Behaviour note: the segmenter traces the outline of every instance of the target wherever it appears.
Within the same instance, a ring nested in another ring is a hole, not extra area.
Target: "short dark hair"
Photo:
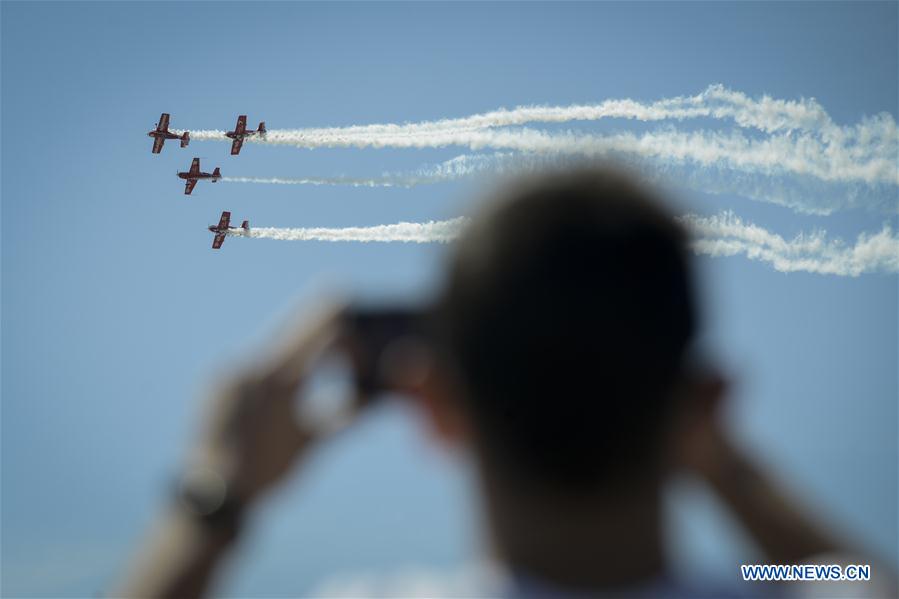
[[[655,443],[671,403],[672,391],[696,328],[696,320],[687,233],[652,193],[621,172],[608,168],[583,168],[526,179],[506,190],[474,221],[456,244],[440,306],[447,353],[453,361],[483,449],[495,463],[529,481],[580,485],[601,483],[621,467],[635,466]]]

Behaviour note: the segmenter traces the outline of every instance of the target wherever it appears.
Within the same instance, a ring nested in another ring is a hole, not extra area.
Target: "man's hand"
[[[194,466],[209,469],[222,477],[229,493],[247,505],[284,478],[296,461],[304,456],[316,438],[316,431],[299,422],[295,407],[296,399],[311,362],[324,351],[339,341],[341,308],[330,308],[306,320],[288,333],[280,347],[269,357],[231,380],[213,395],[201,442],[193,461]]]
[[[780,482],[763,470],[752,457],[740,449],[731,439],[723,427],[718,411],[727,386],[722,378],[711,375],[695,378],[690,389],[691,406],[684,411],[676,433],[677,443],[674,453],[676,465],[704,480],[740,521],[759,545],[770,563],[793,564],[828,553],[847,553],[845,546],[832,537],[830,531],[813,517],[813,510],[793,497]]]
[[[336,344],[342,343],[341,308],[330,308],[310,317],[306,317],[300,326],[288,329],[282,343],[268,357],[231,379],[212,395],[201,438],[188,465],[187,477],[181,484],[198,481],[214,490],[221,500],[231,499],[240,507],[248,506],[284,478],[294,464],[306,454],[318,435],[315,429],[298,420],[295,404],[302,383],[316,357]],[[154,538],[150,541],[118,595],[127,597],[198,597],[204,595],[221,558],[237,537],[209,532],[213,531],[179,503],[169,511],[162,523],[154,527]]]

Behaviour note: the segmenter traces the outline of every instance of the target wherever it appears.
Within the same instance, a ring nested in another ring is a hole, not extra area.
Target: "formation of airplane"
[[[187,147],[190,141],[189,131],[185,131],[180,135],[169,131],[170,113],[162,113],[159,120],[154,129],[148,132],[148,136],[153,138],[152,154],[160,154],[166,140],[173,139],[178,139],[182,148]],[[214,183],[222,178],[219,167],[215,168],[212,173],[200,171],[200,158],[194,157],[189,170],[185,172],[177,172],[178,177],[185,180],[184,195],[190,195],[199,180],[208,179]],[[239,115],[235,129],[224,134],[232,140],[231,155],[239,155],[242,146],[245,139],[252,136],[262,136],[266,134],[265,122],[260,122],[257,130],[247,130],[246,125],[247,119],[246,115]],[[249,220],[244,220],[239,228],[230,226],[231,212],[223,211],[218,225],[209,225],[208,230],[215,234],[212,249],[219,249],[230,231],[249,231]]]
[[[182,148],[188,146],[190,139],[187,130],[180,136],[168,130],[170,118],[170,113],[162,113],[156,127],[147,134],[154,139],[152,153],[157,154],[162,150],[165,140],[170,139],[180,139]],[[231,155],[239,155],[244,139],[255,135],[263,136],[267,133],[264,121],[260,122],[257,130],[246,130],[247,115],[239,115],[234,130],[226,132],[225,136],[233,140],[231,150]]]
[[[212,249],[219,249],[223,243],[225,238],[230,231],[242,230],[248,233],[249,229],[249,220],[244,220],[239,228],[235,227],[230,227],[230,221],[231,213],[228,211],[223,211],[220,218],[218,225],[210,225],[207,229],[215,235],[213,240]]]
[[[266,133],[265,122],[260,122],[257,130],[247,130],[246,125],[247,119],[247,115],[239,115],[236,126],[234,131],[225,132],[226,137],[233,139],[231,150],[231,155],[238,155],[243,144],[245,138],[255,135],[264,136]]]
[[[202,179],[210,179],[214,183],[218,181],[221,177],[220,168],[217,167],[210,173],[200,171],[200,158],[194,157],[189,171],[176,173],[178,177],[186,180],[185,189],[184,194],[190,195],[198,181]]]
[[[180,136],[169,131],[168,128],[170,117],[169,113],[162,113],[159,121],[154,129],[148,132],[149,136],[154,138],[152,149],[152,153],[156,154],[160,153],[163,147],[165,140],[170,139],[180,139],[182,148],[187,147],[189,143],[189,132],[186,131]]]

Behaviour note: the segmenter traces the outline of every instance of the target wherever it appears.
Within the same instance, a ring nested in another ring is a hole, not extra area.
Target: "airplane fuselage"
[[[178,172],[177,175],[180,178],[187,180],[191,180],[212,179],[216,182],[220,177],[213,174],[212,173],[202,172],[196,174],[192,174],[189,172]]]
[[[235,131],[230,131],[225,133],[225,136],[232,139],[244,139],[248,137],[260,134],[262,132],[256,131],[247,131],[243,133],[239,133]]]
[[[226,227],[222,227],[215,225],[210,225],[206,228],[211,232],[217,235],[221,234],[226,235],[230,233],[236,233],[238,232],[245,233],[249,231],[249,226],[234,227],[230,226]]]
[[[172,139],[180,139],[181,136],[166,130],[163,132],[155,130],[155,129],[148,132],[148,136],[155,138]]]

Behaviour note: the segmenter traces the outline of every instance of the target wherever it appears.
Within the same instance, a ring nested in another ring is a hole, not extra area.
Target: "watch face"
[[[192,468],[181,478],[178,490],[178,499],[189,511],[198,516],[208,516],[216,512],[226,503],[227,493],[227,486],[223,478],[216,472],[207,468]]]

